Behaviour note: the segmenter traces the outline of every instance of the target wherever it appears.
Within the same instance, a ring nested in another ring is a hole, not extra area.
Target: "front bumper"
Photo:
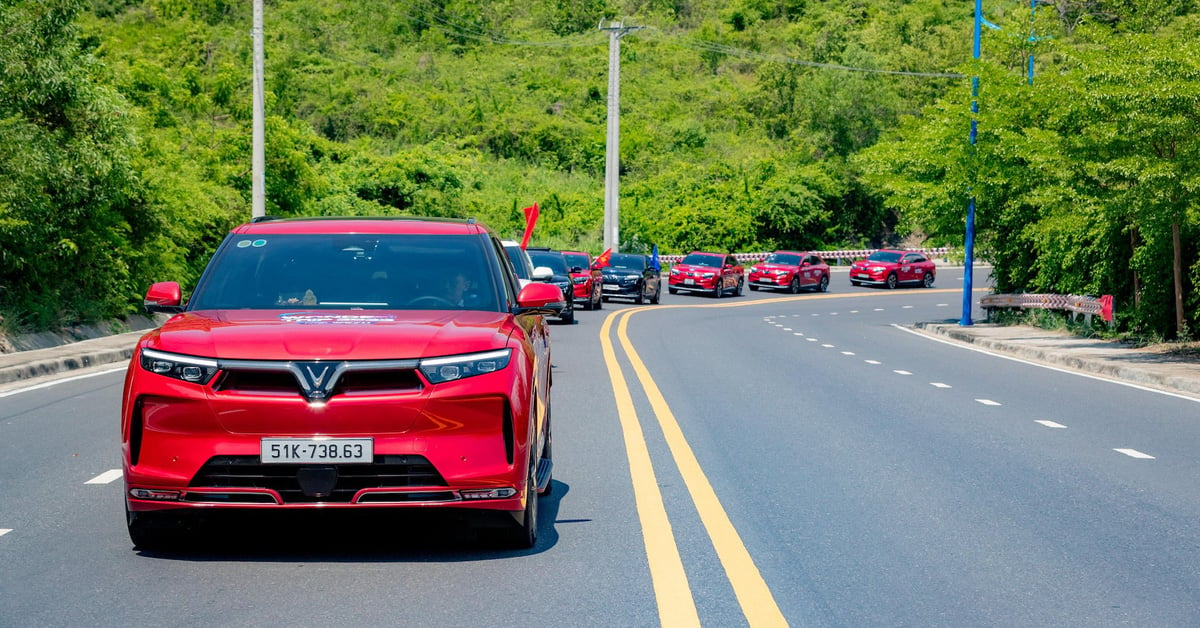
[[[142,370],[135,357],[129,371],[123,408],[123,459],[126,503],[131,512],[173,509],[281,509],[412,507],[446,507],[522,511],[530,437],[528,417],[530,390],[517,375],[530,367],[516,360],[500,371],[439,384],[420,383],[401,390],[382,380],[362,380],[356,390],[341,390],[323,403],[308,403],[296,392],[271,387],[284,381],[246,380],[243,387],[222,387],[230,381],[219,374],[207,387],[186,383]],[[372,438],[374,459],[366,463],[263,463],[260,458],[264,438]]]

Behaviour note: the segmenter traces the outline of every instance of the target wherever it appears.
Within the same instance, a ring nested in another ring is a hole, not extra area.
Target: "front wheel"
[[[656,288],[653,296],[650,300],[651,304],[655,304],[656,305],[660,303],[661,293],[661,283]]]
[[[669,294],[674,295],[678,293],[678,289],[674,287],[669,287],[668,290]]]
[[[530,461],[526,491],[526,504],[520,520],[508,532],[507,536],[504,540],[506,545],[514,549],[528,549],[536,546],[537,536],[538,504],[539,499],[537,491],[536,470],[536,464]]]
[[[573,308],[569,310],[565,310],[560,317],[560,320],[564,323],[569,325],[574,323],[575,317],[574,309]]]
[[[758,291],[759,289],[759,287],[757,285],[751,284],[749,287],[751,291]]]
[[[886,279],[886,285],[888,289],[894,289],[898,286],[898,281],[897,277],[895,273],[890,273]]]
[[[636,295],[634,298],[634,303],[638,305],[644,304],[645,300],[644,290],[644,286],[639,284],[636,288]]]
[[[734,292],[734,297],[738,297],[742,296],[743,292],[743,288],[744,280],[739,278],[737,285]]]
[[[827,292],[830,281],[828,275],[822,275],[819,285],[819,292]]]
[[[925,288],[932,288],[934,281],[934,274],[927,272],[923,276],[922,283]]]
[[[723,291],[720,278],[717,278],[714,284],[713,295],[714,298],[721,298],[723,295]]]
[[[801,289],[799,277],[794,275],[789,285],[789,292],[792,294],[798,294]]]

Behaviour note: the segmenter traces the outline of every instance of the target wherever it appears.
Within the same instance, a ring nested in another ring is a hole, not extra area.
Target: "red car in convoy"
[[[873,252],[866,259],[857,261],[852,264],[849,274],[850,283],[855,286],[863,284],[881,286],[893,289],[903,284],[930,287],[934,284],[936,273],[935,263],[919,252],[883,249]]]
[[[565,306],[559,286],[535,281],[521,288],[500,241],[483,226],[468,220],[348,219],[258,220],[235,228],[218,248],[186,303],[177,282],[154,283],[146,295],[147,310],[174,314],[162,326],[140,338],[127,371],[121,405],[121,440],[128,533],[136,547],[147,549],[180,542],[197,514],[219,511],[280,511],[400,508],[466,510],[479,519],[496,518],[507,543],[526,548],[536,543],[539,494],[549,491],[551,472],[551,346],[544,318]]]
[[[601,309],[603,300],[602,296],[602,274],[599,268],[593,268],[593,261],[589,253],[576,251],[561,251],[569,267],[574,293],[574,300],[583,303],[584,309],[589,310]]]
[[[680,291],[709,293],[718,299],[728,292],[732,292],[736,296],[741,296],[744,283],[744,270],[741,264],[733,255],[707,252],[694,252],[687,255],[678,263],[673,266],[669,274],[668,290],[671,295]]]
[[[770,254],[761,262],[752,266],[749,275],[749,286],[752,291],[762,288],[769,289],[787,290],[794,294],[804,289],[810,289],[820,292],[826,292],[830,279],[830,268],[819,256],[812,252],[777,251]]]

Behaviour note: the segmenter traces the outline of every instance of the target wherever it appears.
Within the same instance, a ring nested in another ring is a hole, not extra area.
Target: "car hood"
[[[512,330],[513,321],[508,313],[471,311],[309,310],[237,310],[233,311],[196,311],[179,314],[142,338],[140,347],[194,356],[224,359],[291,360],[351,360],[405,359],[470,353],[504,347]]]
[[[610,267],[606,267],[602,270],[602,274],[607,277],[624,277],[635,276],[640,277],[644,271],[640,270]]]
[[[776,270],[795,271],[797,267],[793,265],[770,263],[761,263],[755,265],[753,268],[760,271],[772,271]]]
[[[693,273],[698,272],[703,272],[720,273],[723,269],[720,267],[706,266],[686,264],[677,264],[672,267],[672,271],[676,270],[683,272]]]
[[[896,266],[900,265],[896,262],[876,261],[863,259],[853,263],[853,266],[857,267],[880,266]]]

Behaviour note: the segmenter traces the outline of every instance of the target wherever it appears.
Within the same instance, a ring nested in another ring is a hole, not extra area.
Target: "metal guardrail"
[[[1048,309],[1063,310],[1085,315],[1089,325],[1093,316],[1098,315],[1111,326],[1113,322],[1113,298],[1110,294],[1099,297],[1072,295],[1044,294],[993,294],[980,298],[980,305],[986,312],[990,321],[993,309],[1009,308],[1024,309]]]

